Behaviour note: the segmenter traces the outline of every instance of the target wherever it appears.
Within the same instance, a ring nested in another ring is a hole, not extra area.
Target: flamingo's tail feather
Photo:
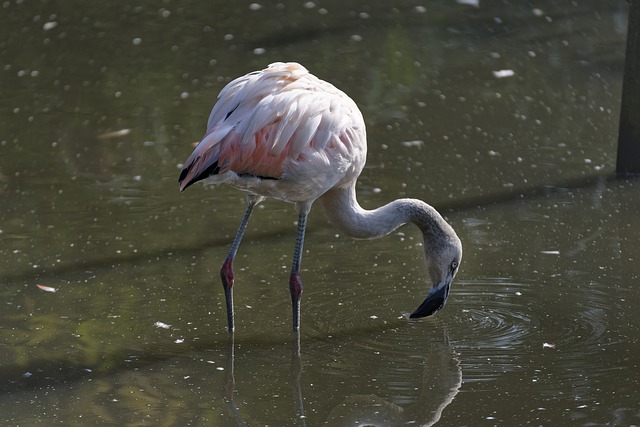
[[[198,157],[184,166],[180,174],[179,179],[180,191],[184,191],[189,186],[212,175],[218,174],[221,171],[217,160],[207,165],[206,163],[201,161],[202,157]]]

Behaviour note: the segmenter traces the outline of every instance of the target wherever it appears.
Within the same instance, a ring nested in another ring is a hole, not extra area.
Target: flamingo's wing
[[[276,63],[261,71],[250,73],[231,82],[221,91],[210,115],[206,134],[185,163],[179,179],[181,190],[198,181],[217,174],[222,175],[229,171],[239,175],[251,175],[261,178],[281,179],[289,161],[298,159],[303,153],[311,150],[314,155],[322,157],[326,148],[335,140],[347,145],[352,137],[350,128],[362,122],[360,112],[352,100],[333,86],[313,76],[303,67],[295,63]]]

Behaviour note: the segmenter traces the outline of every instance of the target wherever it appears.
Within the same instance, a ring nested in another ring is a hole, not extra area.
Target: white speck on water
[[[157,328],[170,329],[171,327],[171,325],[158,321],[154,323],[154,326],[159,327]]]
[[[426,7],[418,5],[420,6],[414,6],[414,11],[418,13],[426,13],[427,10]]]
[[[233,40],[234,36],[233,34],[227,33],[226,35],[225,33],[224,39],[225,41],[229,41]]]
[[[304,8],[308,9],[312,9],[316,7],[316,4],[314,2],[310,1],[307,2],[303,4]]]
[[[459,4],[472,6],[477,7],[481,6],[480,5],[480,0],[456,0],[456,2]]]
[[[373,188],[372,191],[374,193],[380,193],[382,190],[381,189],[376,187],[377,188]]]
[[[25,378],[28,378],[32,376],[33,374],[30,372],[28,371],[24,373],[21,375]]]
[[[540,252],[543,254],[554,255],[560,255],[560,251],[554,250],[544,250]]]
[[[258,3],[252,3],[249,5],[249,9],[255,11],[260,10],[262,7],[262,5]]]
[[[216,367],[216,370],[220,371],[224,371],[224,368],[222,367]]]
[[[532,12],[535,16],[540,17],[544,15],[544,11],[538,8],[534,8],[533,10],[532,8]]]
[[[351,36],[350,39],[355,42],[361,42],[363,38],[359,35],[355,34]]]
[[[423,145],[425,141],[421,140],[415,140],[411,141],[404,141],[400,144],[406,147],[419,147]]]
[[[140,45],[142,41],[142,39],[138,37],[137,37],[132,40],[133,45]]]
[[[43,24],[43,29],[44,31],[48,31],[53,29],[57,27],[58,23],[55,21],[51,21],[49,22],[45,22],[47,23]]]
[[[189,98],[190,94],[187,92],[181,92],[180,97],[181,99],[185,99]]]
[[[257,55],[261,55],[265,53],[267,51],[263,48],[255,48],[253,51],[254,54]]]
[[[509,69],[503,69],[501,70],[497,70],[493,71],[493,73],[494,77],[499,78],[505,78],[514,76],[515,72],[513,70]]]
[[[35,286],[39,287],[38,288],[46,292],[50,292],[53,293],[57,292],[57,289],[55,288],[44,285],[39,284]]]

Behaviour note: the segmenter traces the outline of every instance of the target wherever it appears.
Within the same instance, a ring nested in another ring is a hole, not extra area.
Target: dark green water
[[[479,7],[457,3],[379,2],[373,4],[212,2],[195,5],[169,1],[128,4],[8,0],[0,5],[0,299],[0,423],[4,425],[379,425],[639,425],[639,236],[640,183],[613,179],[627,12],[627,2],[480,2]],[[303,264],[301,357],[294,355],[287,282],[295,236],[295,212],[290,205],[268,200],[255,213],[236,261],[236,331],[233,344],[225,330],[224,298],[217,274],[245,207],[244,197],[233,189],[193,187],[181,194],[176,187],[180,166],[202,135],[215,95],[230,79],[279,60],[297,61],[351,95],[361,108],[368,126],[369,156],[357,190],[362,205],[371,209],[398,197],[418,197],[441,209],[463,240],[464,258],[446,308],[433,318],[409,323],[403,316],[422,302],[428,286],[417,229],[406,227],[379,241],[353,241],[337,233],[317,206],[310,217]]]

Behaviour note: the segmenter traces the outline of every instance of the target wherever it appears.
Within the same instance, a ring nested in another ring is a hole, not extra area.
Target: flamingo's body
[[[366,161],[366,133],[363,117],[353,100],[332,85],[317,78],[297,63],[275,63],[263,70],[250,73],[231,82],[221,91],[210,115],[206,134],[185,163],[179,179],[181,191],[199,180],[215,183],[225,182],[249,194],[247,210],[221,272],[227,302],[228,328],[234,330],[232,292],[234,278],[232,264],[253,207],[267,196],[294,203],[299,215],[298,232],[290,281],[293,311],[293,328],[299,329],[299,305],[302,288],[299,272],[307,216],[315,199],[320,201],[332,222],[350,236],[358,238],[376,238],[387,234],[407,222],[414,222],[423,232],[425,239],[425,255],[433,286],[426,300],[411,317],[421,317],[433,314],[443,306],[462,255],[461,244],[454,231],[430,205],[415,199],[401,199],[372,211],[362,210],[355,198],[355,183]]]

